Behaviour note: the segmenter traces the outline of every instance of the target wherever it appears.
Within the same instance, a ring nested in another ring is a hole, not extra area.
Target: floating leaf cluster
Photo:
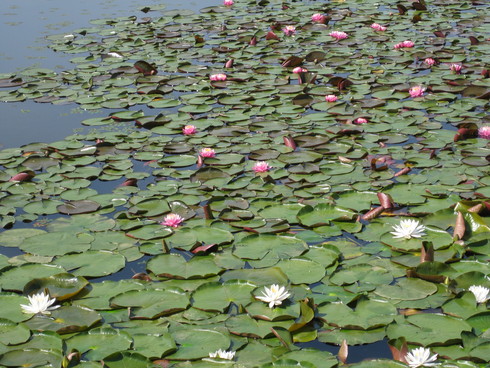
[[[74,68],[61,73],[35,68],[0,76],[1,102],[32,100],[56,105],[72,103],[104,114],[81,122],[95,130],[50,143],[33,143],[0,152],[1,249],[0,266],[0,366],[87,367],[180,367],[336,367],[348,360],[348,347],[386,341],[396,360],[378,359],[355,363],[351,367],[406,367],[408,348],[427,347],[442,366],[483,367],[490,359],[490,310],[469,288],[490,288],[490,149],[482,128],[488,126],[489,72],[489,4],[485,2],[424,1],[396,4],[389,1],[239,1],[202,9],[200,13],[144,8],[144,15],[95,20],[91,27],[49,37],[53,51],[74,54]],[[49,315],[26,313],[20,308],[39,292],[57,300]],[[393,230],[409,219],[420,225],[417,236],[394,237]],[[261,300],[272,285],[283,290],[282,303],[271,306]],[[339,356],[313,347],[342,345]],[[414,86],[423,90],[419,97],[414,95]]]

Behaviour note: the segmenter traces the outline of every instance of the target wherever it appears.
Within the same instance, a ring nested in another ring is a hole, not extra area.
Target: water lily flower
[[[232,0],[224,0],[223,2],[224,6],[232,6],[234,3],[234,1]]]
[[[192,135],[196,133],[197,132],[197,128],[193,125],[185,125],[182,130],[182,131],[184,135]]]
[[[344,39],[348,37],[348,34],[344,32],[340,31],[334,31],[329,34],[329,35],[334,38],[338,40],[340,40]]]
[[[377,23],[372,23],[370,27],[376,31],[382,31],[380,32],[386,31],[387,27],[381,25]]]
[[[265,292],[261,291],[263,296],[257,296],[256,298],[260,300],[269,304],[269,308],[272,308],[277,305],[281,305],[284,300],[288,298],[291,294],[288,292],[284,286],[280,286],[276,284],[272,284],[269,288],[265,287]]]
[[[214,358],[218,357],[219,358],[229,360],[233,360],[234,357],[236,353],[235,351],[227,351],[219,349],[213,353],[209,353],[209,357]]]
[[[478,303],[484,303],[488,300],[490,299],[490,289],[482,286],[480,285],[473,285],[468,288],[469,292],[470,290],[474,295],[477,302]]]
[[[423,96],[424,92],[425,92],[426,88],[422,86],[414,86],[409,89],[409,93],[412,98],[419,97]]]
[[[355,125],[356,124],[363,124],[368,122],[368,120],[364,118],[361,117],[354,120]]]
[[[393,234],[393,238],[405,238],[403,239],[419,238],[426,235],[424,231],[425,231],[426,227],[416,220],[409,219],[405,220],[401,220],[399,225],[392,226],[394,231],[389,233]]]
[[[120,54],[116,52],[111,52],[107,53],[108,56],[116,58],[122,58],[124,57]]]
[[[432,363],[437,360],[437,354],[431,355],[430,349],[422,347],[418,347],[420,348],[413,349],[408,353],[406,354],[405,358],[408,364],[412,368],[422,367],[424,366],[428,367],[437,365],[437,363]]]
[[[203,148],[199,153],[200,156],[204,158],[214,158],[216,155],[215,150],[211,148]]]
[[[483,126],[478,129],[478,137],[485,139],[490,139],[490,126]]]
[[[318,13],[314,14],[311,17],[312,22],[319,23],[326,23],[327,17],[325,15]]]
[[[435,59],[431,58],[426,58],[424,61],[424,63],[431,67],[432,66],[436,64],[436,63]]]
[[[87,146],[82,148],[81,147],[80,152],[92,151],[92,150],[94,151],[98,148],[95,146]]]
[[[305,68],[299,67],[295,67],[292,71],[293,73],[298,74],[303,72],[307,72],[308,70]]]
[[[338,100],[338,97],[335,95],[326,95],[325,98],[326,102],[334,102]]]
[[[405,41],[399,43],[395,45],[394,44],[394,49],[405,48],[411,48],[415,46],[414,42],[409,40],[405,40]]]
[[[292,25],[286,25],[282,30],[286,36],[291,36],[295,34],[296,32],[296,27]]]
[[[269,171],[272,168],[267,162],[263,161],[259,161],[254,164],[253,168],[252,168],[255,173],[261,173]]]
[[[52,306],[52,304],[56,302],[56,298],[50,299],[50,295],[43,293],[45,292],[40,292],[40,293],[29,296],[28,297],[30,305],[25,305],[21,304],[22,312],[29,314],[36,314],[40,313],[46,315],[50,315],[51,311],[56,309],[61,306]]]
[[[184,221],[184,218],[177,214],[171,213],[164,217],[164,222],[163,220],[160,224],[162,225],[176,228],[177,227]]]
[[[462,69],[462,65],[460,64],[451,64],[450,66],[450,70],[456,74],[460,74],[460,73]]]
[[[210,76],[210,80],[213,81],[226,81],[227,79],[227,75],[222,73],[218,73],[220,74],[214,74]]]

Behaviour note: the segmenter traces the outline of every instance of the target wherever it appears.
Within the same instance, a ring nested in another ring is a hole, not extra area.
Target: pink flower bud
[[[364,118],[361,117],[354,120],[355,125],[356,124],[364,124],[368,122],[368,120]]]
[[[338,100],[338,97],[335,95],[326,95],[325,98],[326,102],[334,102]]]
[[[308,70],[304,68],[300,67],[295,67],[292,71],[293,73],[298,74],[303,72],[307,72]]]
[[[232,0],[224,0],[223,3],[224,6],[232,6],[234,3],[234,1]]]
[[[314,14],[313,14],[311,18],[312,22],[319,23],[326,23],[326,21],[327,17],[325,15],[318,13]]]

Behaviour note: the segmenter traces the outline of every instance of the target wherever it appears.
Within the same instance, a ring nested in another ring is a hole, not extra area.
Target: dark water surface
[[[90,21],[94,19],[119,17],[134,15],[138,17],[158,17],[160,12],[143,13],[140,9],[162,4],[166,6],[165,10],[182,9],[189,9],[197,12],[204,7],[221,4],[221,0],[199,0],[189,1],[167,0],[86,0],[82,1],[64,0],[1,0],[0,17],[0,74],[12,73],[30,67],[46,68],[58,72],[73,68],[69,61],[75,55],[57,53],[48,48],[49,42],[45,37],[54,34],[69,34],[79,28],[90,26]],[[82,111],[75,105],[57,106],[26,101],[18,103],[0,103],[0,149],[18,147],[33,142],[51,142],[63,139],[81,128],[80,121],[97,116],[106,116],[107,113]],[[84,132],[89,131],[85,127]]]

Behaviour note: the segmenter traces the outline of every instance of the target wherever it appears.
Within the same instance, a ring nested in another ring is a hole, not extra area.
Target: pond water
[[[55,0],[29,0],[23,1],[3,0],[0,12],[0,34],[4,35],[0,40],[0,74],[13,72],[32,67],[46,68],[58,72],[74,67],[69,60],[74,56],[66,53],[57,53],[47,47],[49,43],[45,36],[64,33],[69,34],[77,29],[89,26],[90,20],[135,15],[139,18],[152,15],[141,11],[145,6],[165,5],[167,10],[178,9],[188,9],[198,12],[201,8],[217,4],[215,0],[197,0],[186,2],[174,0],[111,0],[107,1],[97,0],[77,1]],[[98,116],[108,115],[99,111],[85,111],[72,104],[59,106],[25,101],[18,103],[0,103],[0,110],[2,133],[0,137],[0,149],[20,146],[33,142],[50,142],[62,139],[69,135],[83,130],[80,124],[82,120]]]

